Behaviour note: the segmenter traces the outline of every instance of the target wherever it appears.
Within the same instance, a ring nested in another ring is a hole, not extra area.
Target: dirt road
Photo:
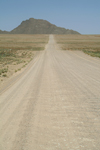
[[[57,45],[54,39],[53,35],[50,35],[49,42],[47,46],[45,51],[40,52],[31,63],[23,74],[21,74],[14,82],[13,80],[7,85],[5,90],[1,90],[0,99],[0,150],[100,150],[100,60],[96,58],[91,57],[81,52],[75,51],[66,51],[58,50]]]

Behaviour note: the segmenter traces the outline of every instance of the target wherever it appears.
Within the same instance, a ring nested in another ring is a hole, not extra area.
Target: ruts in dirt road
[[[0,91],[0,150],[100,150],[100,60],[87,55],[82,52],[78,51],[64,51],[59,49],[54,39],[54,35],[50,35],[48,44],[46,45],[46,49],[38,54],[30,64],[29,67],[16,82],[11,85]]]

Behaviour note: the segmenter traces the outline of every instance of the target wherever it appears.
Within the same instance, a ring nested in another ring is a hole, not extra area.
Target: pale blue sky
[[[0,29],[9,31],[15,28],[16,27],[23,21],[30,18],[41,19],[43,19],[49,21],[49,22],[58,26],[63,27],[67,29],[72,29],[77,31],[81,33],[82,34],[100,34],[100,0],[0,0]]]

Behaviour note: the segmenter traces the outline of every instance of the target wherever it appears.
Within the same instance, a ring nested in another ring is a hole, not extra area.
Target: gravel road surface
[[[19,76],[15,80],[11,80],[6,87],[0,90],[0,150],[100,150],[100,59],[89,56],[79,51],[64,51],[59,49],[54,39],[54,35],[50,35],[48,44],[46,45],[46,49],[38,54],[28,66],[26,70]]]

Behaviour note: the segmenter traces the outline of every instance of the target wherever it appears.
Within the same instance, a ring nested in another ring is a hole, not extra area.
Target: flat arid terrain
[[[90,56],[90,51],[97,56],[99,55],[100,47],[99,36],[73,35],[54,35],[45,35],[44,37],[40,36],[40,41],[38,36],[34,35],[30,36],[30,45],[26,42],[27,40],[23,43],[22,42],[24,35],[19,36],[20,35],[11,35],[11,43],[15,36],[19,42],[21,39],[21,42],[18,49],[12,50],[13,44],[11,48],[8,43],[2,43],[9,39],[4,39],[0,35],[0,47],[3,49],[5,45],[5,50],[0,51],[5,53],[0,59],[2,70],[4,66],[7,70],[5,73],[1,72],[1,79],[7,78],[6,75],[9,76],[10,73],[8,73],[11,69],[11,65],[15,65],[14,70],[18,70],[19,66],[17,68],[17,59],[27,62],[30,61],[29,63],[22,72],[10,79],[1,87],[0,92],[0,150],[100,150],[100,58]],[[37,50],[42,50],[35,54],[34,53],[34,48],[36,52],[36,48],[33,47],[35,43],[31,43],[31,42],[35,40],[39,41],[39,47],[37,43],[36,44]],[[10,58],[8,67],[6,66],[5,61],[6,58]],[[14,47],[17,47],[18,43],[17,44],[15,39]],[[46,47],[44,51],[42,47]],[[27,39],[28,34],[25,38]],[[9,46],[9,51],[7,50]],[[30,56],[28,59],[28,54]],[[24,65],[24,62],[21,64]]]
[[[100,59],[100,35],[56,35],[57,45],[58,43],[60,47],[64,50],[77,50],[82,51],[87,54],[94,57],[99,57]]]
[[[45,45],[47,44],[49,37],[48,35],[15,35],[11,34],[13,35],[7,34],[9,35],[0,34],[0,85],[1,87],[3,83],[8,80],[8,78],[14,75],[19,74],[19,72],[23,71],[27,65],[33,58],[36,54],[40,52],[40,51],[45,49]]]

